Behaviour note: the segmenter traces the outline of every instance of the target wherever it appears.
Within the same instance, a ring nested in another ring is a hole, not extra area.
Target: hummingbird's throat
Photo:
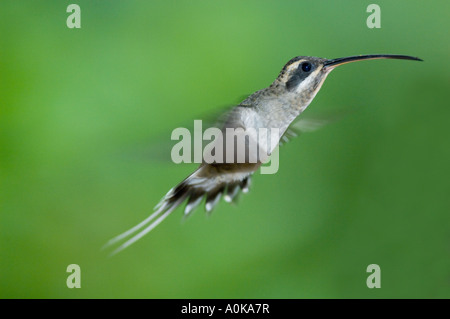
[[[303,81],[299,85],[296,89],[294,95],[295,93],[295,106],[300,112],[299,114],[304,111],[314,98],[320,89],[323,83],[328,75],[332,69],[326,70],[321,69],[323,68],[319,68],[315,71]]]

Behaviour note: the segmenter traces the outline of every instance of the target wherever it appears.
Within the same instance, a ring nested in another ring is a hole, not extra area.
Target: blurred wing
[[[171,161],[171,151],[173,147],[178,141],[171,139],[172,131],[168,130],[166,132],[156,133],[153,137],[138,141],[133,144],[128,146],[124,149],[120,150],[120,156],[130,159],[147,160],[167,162]],[[228,107],[223,107],[197,117],[194,117],[190,120],[183,123],[174,124],[173,129],[180,127],[186,128],[191,134],[191,138],[193,138],[193,134],[197,133],[202,135],[205,130],[210,127],[221,127],[231,111],[235,106],[230,106]],[[195,133],[194,120],[202,120],[202,124],[201,131]]]
[[[288,142],[293,138],[298,136],[302,134],[302,133],[313,132],[327,125],[337,121],[341,119],[350,112],[348,110],[344,111],[336,112],[331,114],[319,115],[314,116],[301,114],[297,119],[293,121],[283,135],[280,140],[280,146]]]

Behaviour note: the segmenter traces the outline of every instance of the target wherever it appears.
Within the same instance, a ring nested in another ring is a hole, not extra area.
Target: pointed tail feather
[[[155,210],[150,216],[137,225],[110,240],[101,249],[105,249],[115,245],[122,241],[126,241],[110,253],[110,256],[114,255],[128,247],[134,243],[152,230],[158,225],[186,200],[187,202],[184,212],[185,216],[190,215],[193,210],[201,204],[203,197],[206,197],[205,209],[209,214],[217,204],[224,193],[225,200],[230,202],[234,200],[239,191],[248,192],[250,178],[250,174],[239,175],[238,177],[232,176],[228,179],[221,175],[220,178],[214,175],[206,177],[202,170],[206,166],[202,166],[176,186],[169,191],[160,202],[156,205]]]
[[[178,207],[180,203],[185,199],[181,197],[178,201],[173,204],[162,214],[161,213],[159,217],[143,230],[121,245],[113,251],[110,255],[111,256],[112,256],[118,253],[128,247],[148,233],[163,221],[172,211]]]

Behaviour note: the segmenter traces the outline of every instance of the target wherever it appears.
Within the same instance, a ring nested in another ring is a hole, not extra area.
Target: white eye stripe
[[[305,61],[306,60],[299,60],[288,66],[288,71],[289,73],[294,72],[296,71],[299,65]]]
[[[308,77],[299,84],[296,90],[297,94],[298,93],[307,88],[311,83],[313,79],[317,74],[320,70],[320,68],[317,68],[317,69],[310,73]]]

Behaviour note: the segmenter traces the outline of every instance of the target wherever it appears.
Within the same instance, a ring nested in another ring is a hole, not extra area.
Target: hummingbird
[[[304,56],[294,57],[285,64],[278,76],[269,87],[259,90],[249,96],[223,116],[220,130],[224,132],[228,129],[249,129],[276,128],[276,132],[265,138],[275,142],[264,149],[263,156],[252,156],[252,162],[247,155],[246,160],[238,162],[234,156],[232,161],[208,162],[204,160],[196,170],[168,192],[156,206],[152,214],[136,226],[108,241],[104,248],[125,241],[110,254],[113,255],[126,248],[141,238],[152,230],[177,208],[185,202],[184,215],[189,215],[205,198],[205,210],[210,213],[222,197],[228,202],[232,202],[240,192],[248,193],[252,174],[259,169],[263,162],[291,131],[290,129],[302,113],[309,105],[317,94],[328,75],[338,66],[358,61],[377,59],[395,59],[423,61],[419,58],[405,55],[378,54],[353,56],[332,59]],[[222,145],[224,157],[232,150]],[[244,146],[246,152],[251,152],[248,141]],[[262,140],[258,139],[260,145]]]

